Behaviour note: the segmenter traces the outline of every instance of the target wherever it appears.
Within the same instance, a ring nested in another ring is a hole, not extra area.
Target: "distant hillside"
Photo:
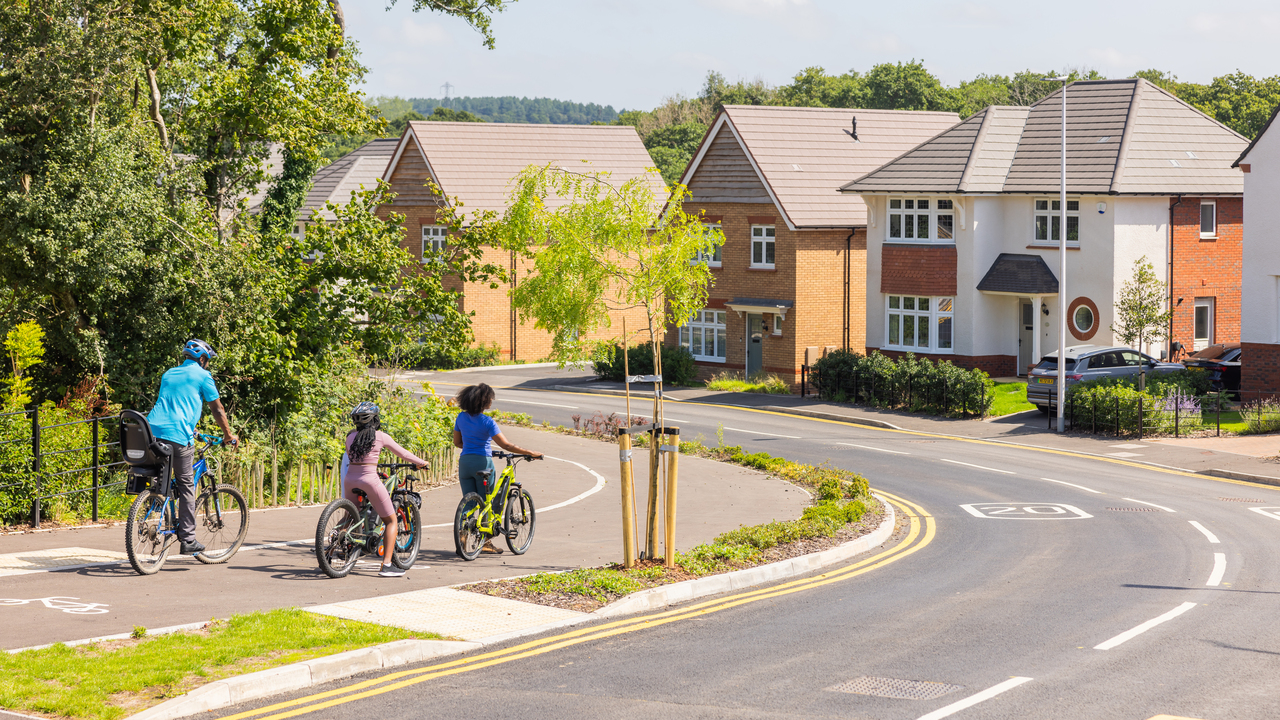
[[[447,104],[436,98],[413,98],[409,100],[414,111],[426,116],[431,114],[436,107],[445,106],[451,109],[469,112],[490,122],[511,123],[572,124],[586,125],[594,122],[613,123],[619,115],[611,106],[601,106],[593,103],[587,104],[543,98],[508,97],[469,97],[449,98]]]

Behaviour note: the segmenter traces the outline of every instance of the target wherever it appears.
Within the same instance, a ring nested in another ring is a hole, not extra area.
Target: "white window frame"
[[[776,225],[751,225],[751,261],[749,267],[761,269],[774,269],[776,265]],[[757,245],[761,250],[757,254]],[[760,261],[756,262],[759,256]]]
[[[1031,245],[1058,247],[1059,241],[1053,237],[1055,227],[1060,224],[1061,211],[1060,213],[1061,201],[1059,197],[1039,197],[1033,199],[1032,211]],[[1067,240],[1067,247],[1080,247],[1080,223],[1079,198],[1069,198],[1067,200],[1067,226],[1070,227],[1072,218],[1075,218],[1077,239],[1075,241]],[[1037,237],[1039,221],[1040,217],[1046,217],[1047,239],[1041,239]],[[1044,209],[1039,208],[1041,203],[1045,205]]]
[[[447,230],[446,226],[430,225],[424,225],[421,230],[422,236],[421,262],[426,263],[433,261],[428,251],[428,247],[434,252],[443,253],[447,247]],[[443,262],[442,258],[436,257],[435,262]]]
[[[1216,297],[1195,297],[1193,304],[1193,351],[1197,352],[1206,348],[1215,343]],[[1197,316],[1202,308],[1205,310],[1207,335],[1203,338],[1197,337]]]
[[[722,363],[727,362],[727,311],[723,309],[705,309],[695,312],[689,322],[678,329],[678,345],[689,349],[695,360]],[[692,340],[694,333],[698,334],[699,342],[696,353]],[[711,354],[706,353],[710,341]]]
[[[884,299],[885,310],[884,331],[884,349],[915,352],[922,354],[954,354],[955,337],[954,296],[922,296],[885,294]],[[918,343],[919,338],[918,323],[923,321],[928,323],[929,331],[927,339],[929,344],[924,346],[917,344],[908,345],[903,342],[907,323],[903,316],[912,317],[913,343]],[[949,319],[951,331],[950,347],[944,348],[937,347],[939,340],[941,321]],[[897,328],[898,335],[897,344],[893,342],[892,329],[895,315],[898,321]],[[921,300],[928,301],[928,310],[918,310]]]
[[[709,254],[699,250],[690,261],[690,264],[704,263],[713,268],[717,268],[722,267],[723,233],[721,224],[717,223],[705,223],[704,227],[708,233],[713,232],[721,233],[722,242],[716,246],[714,252]]]
[[[904,197],[890,197],[887,202],[887,215],[885,227],[886,242],[899,243],[934,243],[955,244],[956,212],[953,199],[948,197],[921,196]],[[918,231],[921,221],[929,225],[925,237],[920,237]],[[946,224],[950,229],[948,236],[944,236],[941,227]]]
[[[783,318],[781,314],[774,314],[772,324],[772,335],[777,336],[782,336],[782,330]]]
[[[1212,200],[1202,200],[1200,203],[1200,228],[1199,237],[1203,239],[1210,239],[1217,238],[1218,220],[1216,210],[1216,201]],[[1205,212],[1206,206],[1211,208],[1212,220],[1212,228],[1207,234],[1204,230]]]
[[[1080,334],[1086,334],[1096,328],[1098,322],[1097,313],[1092,310],[1087,304],[1080,304],[1071,315],[1071,323],[1073,328]],[[1076,318],[1082,309],[1088,312],[1092,318],[1092,322],[1089,328],[1081,328]]]

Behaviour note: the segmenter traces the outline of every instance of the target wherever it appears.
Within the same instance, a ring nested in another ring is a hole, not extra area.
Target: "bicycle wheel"
[[[242,544],[247,533],[248,515],[247,504],[242,494],[234,487],[224,484],[207,488],[197,497],[195,510],[196,520],[196,539],[205,546],[205,550],[195,556],[200,562],[207,564],[223,564],[236,553]]]
[[[358,513],[353,503],[345,499],[338,499],[329,503],[321,513],[317,526],[315,545],[316,556],[321,570],[331,578],[345,577],[355,565],[361,554],[361,546],[349,536],[349,532],[359,524]]]
[[[477,493],[467,493],[460,502],[455,513],[454,526],[455,549],[458,555],[469,561],[474,560],[480,553],[486,540],[485,534],[478,529],[477,522],[482,511],[482,499]]]
[[[504,522],[506,542],[511,551],[518,556],[524,554],[530,546],[534,535],[536,515],[533,501],[529,493],[522,489],[513,489],[510,494],[505,514]]]
[[[393,500],[398,527],[397,541],[391,560],[396,567],[407,570],[412,566],[418,556],[421,540],[421,530],[420,515],[417,507],[410,501],[399,499]]]
[[[166,497],[148,490],[139,494],[131,506],[127,520],[125,544],[129,562],[135,571],[143,575],[154,575],[164,564],[172,541],[177,535],[162,535],[166,516],[165,507]]]

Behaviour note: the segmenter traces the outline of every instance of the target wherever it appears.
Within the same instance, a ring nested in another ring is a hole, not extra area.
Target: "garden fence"
[[[1069,394],[1063,413],[1067,431],[1140,438],[1158,436],[1178,437],[1210,433],[1220,437],[1225,415],[1230,422],[1244,422],[1251,432],[1266,432],[1280,428],[1280,402],[1273,393],[1257,392],[1214,392],[1198,396],[1177,393],[1155,398],[1134,393],[1132,397],[1123,397],[1115,393],[1085,390]],[[1056,426],[1057,406],[1052,397],[1046,427],[1051,430]]]
[[[0,512],[13,517],[13,509],[20,507],[34,528],[40,527],[43,511],[53,502],[61,502],[63,508],[83,514],[98,522],[104,490],[121,494],[128,469],[120,454],[118,416],[102,416],[42,426],[39,407],[24,410],[0,414],[0,421],[6,421],[4,437],[0,439]],[[228,448],[207,453],[208,468],[218,482],[233,485],[244,494],[250,508],[322,502],[336,498],[340,492],[339,458],[311,458],[282,464],[276,448],[258,448],[256,452]],[[418,476],[434,485],[451,477],[456,465],[455,449],[450,447],[433,450],[414,449],[415,453],[430,462],[430,469]],[[12,432],[18,422],[25,431]]]

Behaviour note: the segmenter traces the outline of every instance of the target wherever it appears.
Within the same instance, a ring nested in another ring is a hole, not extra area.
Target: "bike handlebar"
[[[413,469],[419,467],[411,463],[379,463],[378,467],[382,468],[399,469]]]
[[[223,444],[223,440],[219,438],[202,433],[198,434],[198,438],[210,446],[215,446]],[[234,446],[238,444],[237,442],[233,442],[229,445]]]
[[[523,454],[509,453],[501,451],[492,451],[492,457],[500,459],[518,459],[522,458],[528,461],[532,461],[541,459],[545,456],[535,456],[531,454]]]

